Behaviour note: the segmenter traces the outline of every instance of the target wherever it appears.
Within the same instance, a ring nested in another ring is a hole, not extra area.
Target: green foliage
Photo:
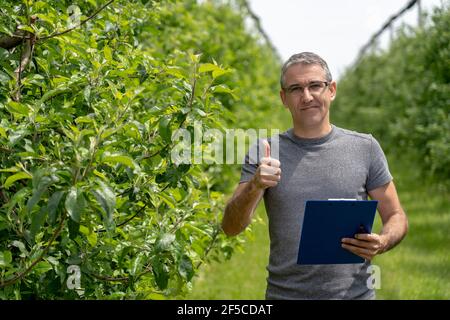
[[[203,164],[176,164],[171,161],[172,135],[179,127],[193,131],[194,122],[200,122],[203,130],[212,128],[221,129],[238,122],[240,127],[250,126],[249,114],[261,108],[266,115],[278,100],[263,96],[274,89],[279,66],[270,50],[244,27],[244,15],[224,2],[168,1],[133,1],[117,0],[103,8],[107,1],[93,0],[76,2],[77,8],[68,1],[0,1],[0,39],[22,30],[35,41],[29,62],[24,62],[29,39],[11,49],[0,49],[0,299],[146,298],[151,299],[182,295],[204,260],[229,258],[238,240],[226,238],[220,231],[220,220],[224,205],[224,194],[236,180],[234,168]],[[67,285],[70,279],[69,266],[79,266],[81,286],[75,290]],[[262,117],[252,126],[278,127],[278,123],[265,124]],[[235,118],[231,111],[244,108],[248,111]],[[267,73],[274,73],[273,80],[268,80]]]
[[[420,159],[423,172],[433,176],[444,184],[449,184],[450,180],[450,31],[450,8],[444,7],[436,9],[429,24],[423,28],[404,28],[386,52],[374,53],[364,56],[360,62],[347,71],[340,82],[333,117],[336,122],[363,131],[371,132],[382,140],[387,150],[416,155]]]

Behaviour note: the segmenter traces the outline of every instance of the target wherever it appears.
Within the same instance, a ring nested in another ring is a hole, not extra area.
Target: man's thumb
[[[265,147],[265,156],[266,158],[270,158],[271,154],[270,145],[266,139],[265,140],[264,138],[263,143]]]

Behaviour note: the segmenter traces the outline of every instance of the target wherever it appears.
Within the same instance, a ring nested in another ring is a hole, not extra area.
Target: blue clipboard
[[[352,238],[358,233],[371,233],[378,201],[374,200],[360,201],[354,200],[350,201],[346,200],[306,200],[304,219],[300,239],[297,263],[301,265],[334,264],[348,264],[363,263],[364,259],[341,247],[341,239],[345,237]]]

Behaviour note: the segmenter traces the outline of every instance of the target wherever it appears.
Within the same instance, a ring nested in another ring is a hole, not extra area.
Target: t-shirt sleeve
[[[366,187],[367,191],[373,190],[390,182],[393,178],[389,170],[389,169],[386,157],[380,145],[376,139],[371,136],[371,141],[370,164],[368,178],[366,183]]]
[[[248,153],[245,156],[242,166],[241,173],[241,177],[239,183],[247,182],[252,179],[259,165],[262,155],[260,155],[260,151],[264,149],[261,148],[262,142],[263,141],[259,140],[251,146]]]

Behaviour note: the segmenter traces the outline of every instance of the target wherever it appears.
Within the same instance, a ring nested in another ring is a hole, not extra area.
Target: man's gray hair
[[[325,72],[326,81],[331,82],[332,80],[332,76],[327,64],[320,56],[314,53],[310,52],[303,52],[296,54],[292,55],[283,65],[281,70],[281,74],[280,81],[281,88],[284,88],[284,77],[287,70],[290,66],[297,64],[314,65],[320,65]]]

